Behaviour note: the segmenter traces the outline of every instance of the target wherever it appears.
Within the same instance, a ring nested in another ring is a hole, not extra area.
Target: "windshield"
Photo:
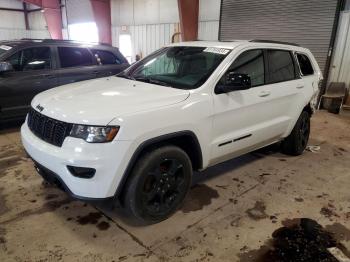
[[[178,46],[176,47],[166,47],[150,55],[141,61],[135,64],[119,76],[129,78],[138,81],[140,81],[183,89],[193,89],[198,87],[205,82],[230,51],[229,49],[208,47],[196,47]]]

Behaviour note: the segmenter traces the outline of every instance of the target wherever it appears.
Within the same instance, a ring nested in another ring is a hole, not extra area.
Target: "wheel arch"
[[[192,131],[186,130],[185,131],[181,131],[167,134],[152,138],[149,139],[141,143],[134,152],[124,172],[121,180],[116,190],[115,197],[119,197],[121,196],[128,179],[135,165],[137,160],[146,152],[161,146],[166,145],[173,145],[179,147],[187,153],[190,159],[192,164],[193,170],[198,170],[202,169],[203,165],[203,160],[201,147],[197,137]]]
[[[310,116],[314,113],[314,111],[310,103],[308,103],[303,109],[302,111],[304,111],[308,112]]]

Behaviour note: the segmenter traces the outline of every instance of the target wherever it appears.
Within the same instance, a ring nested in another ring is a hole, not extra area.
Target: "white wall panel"
[[[29,24],[31,30],[46,30],[47,28],[47,26],[45,18],[43,13],[41,12],[32,12],[28,14],[28,18]]]
[[[345,82],[349,91],[350,85],[350,73],[349,75],[350,69],[350,11],[341,13],[339,23],[336,41],[335,44],[333,57],[331,65],[331,69],[328,81],[331,82]]]
[[[0,28],[0,40],[9,40],[13,39],[30,38],[40,39],[45,38],[50,38],[50,36],[47,30],[34,30],[16,29],[12,29]]]
[[[128,33],[131,35],[132,47],[133,53],[132,54],[133,62],[136,54],[142,54],[143,57],[162,47],[167,44],[171,43],[171,38],[179,24],[168,23],[170,24],[158,24],[142,25],[128,26],[127,31],[122,31],[122,27],[112,27],[112,38],[114,46],[119,46],[119,35],[124,33]]]
[[[198,39],[201,40],[218,40],[219,25],[219,21],[201,21],[199,22],[198,35]]]
[[[0,2],[0,6],[4,8],[10,8],[19,9],[23,9],[23,6],[21,1],[17,0],[1,0]]]
[[[159,23],[178,23],[179,21],[179,14],[177,0],[160,0],[159,5],[159,13],[160,11]]]
[[[0,15],[1,19],[0,26],[2,28],[16,28],[25,29],[25,23],[24,16],[22,12],[4,11],[0,11]]]
[[[112,20],[112,26],[133,25],[153,24],[170,23],[175,23],[179,22],[179,16],[177,4],[177,0],[111,0]]]
[[[199,21],[219,21],[220,17],[220,8],[221,0],[200,0],[199,3]]]
[[[154,24],[159,23],[159,0],[134,0],[134,17],[135,25],[146,24]]]

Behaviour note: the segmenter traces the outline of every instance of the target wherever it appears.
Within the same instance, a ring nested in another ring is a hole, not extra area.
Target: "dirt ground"
[[[56,188],[43,182],[34,170],[32,161],[24,155],[17,128],[5,129],[0,132],[0,261],[243,261],[349,261],[343,256],[349,255],[350,243],[350,117],[335,115],[320,110],[312,119],[312,132],[309,145],[320,146],[319,150],[315,152],[306,151],[301,157],[290,157],[282,154],[274,147],[254,152],[216,166],[195,175],[195,183],[181,209],[171,218],[161,223],[149,226],[137,225],[126,216],[120,207],[111,208],[107,203],[86,203],[74,200]]]

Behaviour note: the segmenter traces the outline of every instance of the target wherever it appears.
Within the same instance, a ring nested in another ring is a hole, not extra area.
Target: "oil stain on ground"
[[[81,225],[93,224],[97,224],[100,218],[102,218],[102,214],[99,212],[90,212],[88,215],[80,217],[77,218],[77,222]]]
[[[0,228],[0,245],[5,245],[6,243],[7,242],[5,237],[6,231],[4,228]]]
[[[26,156],[23,150],[19,149],[14,146],[10,145],[6,145],[8,146],[4,146],[0,147],[0,177],[4,176],[9,169],[14,167],[18,165],[19,162],[25,158],[26,158]]]
[[[183,213],[189,213],[189,212],[201,210],[204,206],[207,206],[211,204],[212,200],[218,198],[219,196],[218,192],[204,184],[198,184],[200,185],[195,185],[190,191],[187,197],[181,210],[182,210]]]
[[[4,193],[3,195],[3,190],[4,190],[1,186],[0,188],[0,216],[4,214],[9,211],[9,210],[6,204],[6,199]]]
[[[334,247],[338,248],[348,257],[349,253],[340,241],[350,238],[350,231],[340,224],[335,224],[324,228],[315,221],[307,218],[302,218],[300,219],[287,220],[282,223],[284,226],[273,232],[272,236],[273,238],[265,243],[260,249],[239,254],[239,262],[288,262],[293,261],[297,262],[301,261],[306,262],[339,262],[328,250],[329,248]]]
[[[96,225],[97,228],[102,231],[107,230],[110,226],[110,224],[108,222],[104,221],[99,222],[99,220],[103,217],[102,213],[98,212],[91,212],[85,216],[79,217],[81,216],[78,216],[76,221],[81,225],[87,225],[89,224]]]

